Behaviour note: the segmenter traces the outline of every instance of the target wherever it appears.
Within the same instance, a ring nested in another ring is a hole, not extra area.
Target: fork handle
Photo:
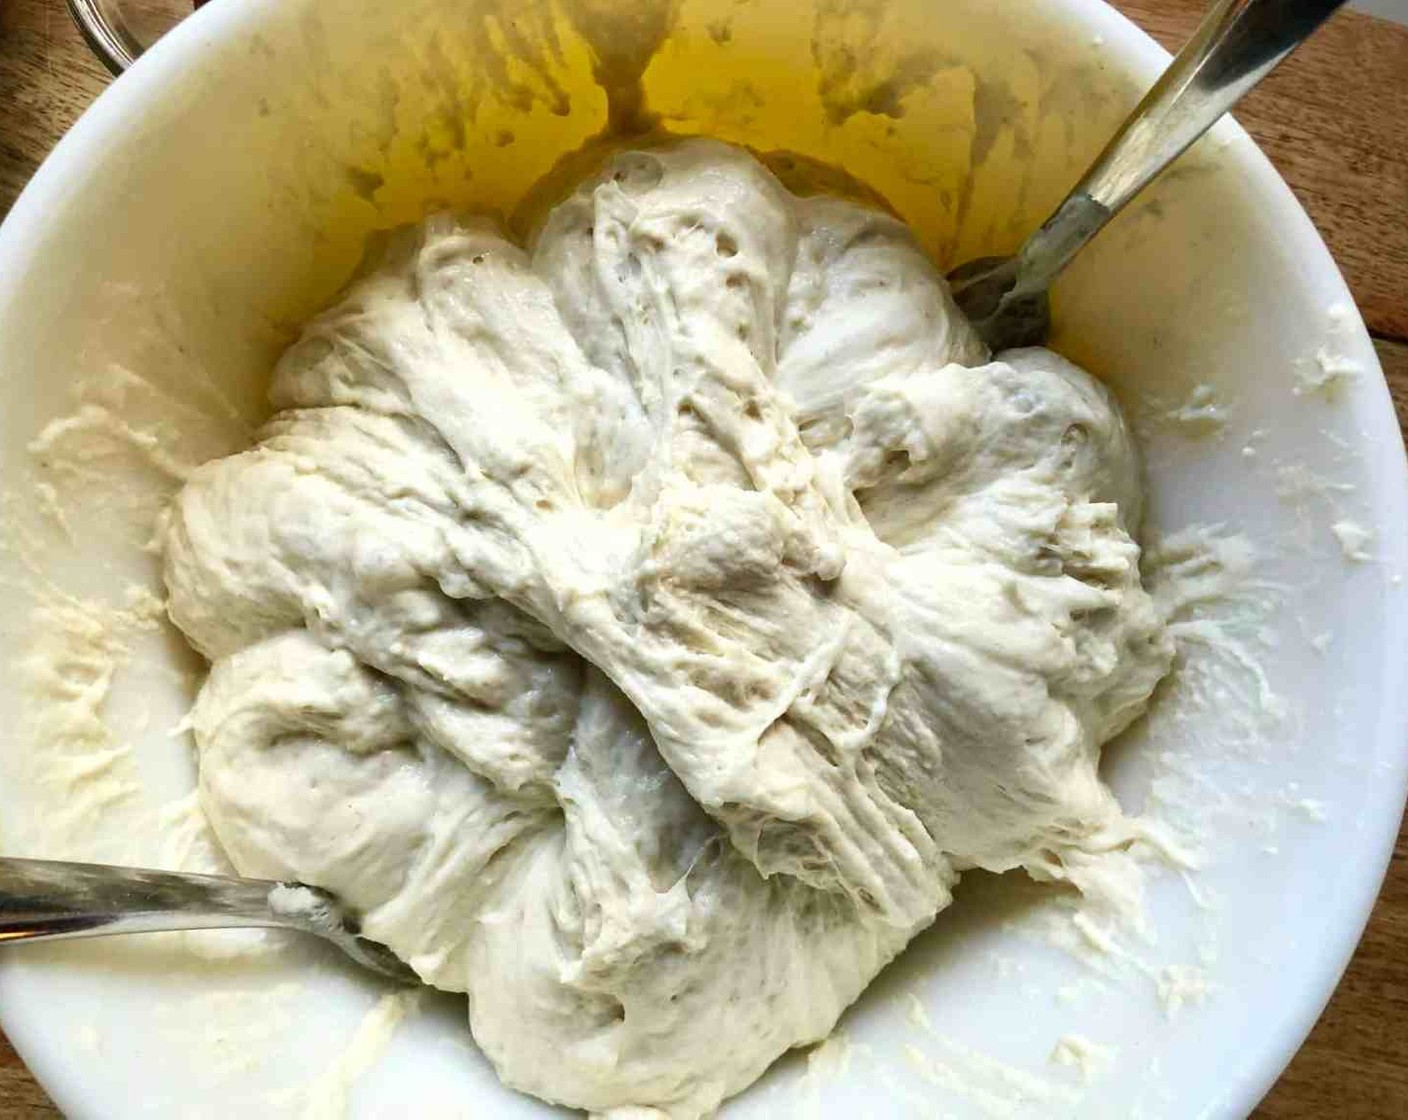
[[[1343,4],[1342,0],[1217,0],[1195,33],[1049,220],[1028,239],[1019,256],[1017,293],[1044,291],[1075,255],[1116,214]]]
[[[0,943],[144,932],[239,927],[303,927],[271,908],[270,893],[279,885],[273,882],[57,861],[0,858]]]

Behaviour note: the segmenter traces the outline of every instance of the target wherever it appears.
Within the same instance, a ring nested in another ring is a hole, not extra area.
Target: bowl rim
[[[1408,663],[1408,609],[1401,594],[1386,627],[1385,688],[1379,688],[1381,741],[1395,744],[1364,806],[1363,858],[1340,884],[1339,920],[1331,931],[1303,953],[1300,989],[1288,1014],[1248,1045],[1245,1060],[1200,1114],[1205,1117],[1243,1117],[1251,1112],[1285,1070],[1329,1001],[1364,932],[1393,854],[1408,793],[1408,691],[1394,685],[1393,666]],[[106,152],[141,123],[144,105],[161,96],[175,77],[199,68],[203,54],[238,36],[252,34],[280,0],[246,0],[241,4],[205,4],[175,27],[102,92],[62,138],[30,180],[0,227],[0,319],[14,302],[23,277],[42,249],[46,232]],[[1354,311],[1354,323],[1368,356],[1374,353],[1356,303],[1318,230],[1260,148],[1236,122],[1230,119],[1226,155],[1246,178],[1248,191],[1263,199],[1275,222],[1307,255],[1307,267]],[[1373,474],[1382,487],[1380,505],[1394,515],[1381,523],[1389,529],[1377,542],[1382,559],[1400,572],[1408,570],[1408,461],[1389,390],[1375,356],[1362,381],[1374,400],[1365,441],[1372,444]],[[1172,56],[1131,20],[1103,0],[1045,0],[1054,14],[1104,40],[1116,62],[1151,82]],[[0,1001],[0,1025],[36,1079],[68,1115],[86,1115],[84,1091],[60,1066],[58,1051],[31,1024]],[[0,987],[8,972],[0,960]]]
[[[125,26],[110,18],[97,0],[66,0],[66,6],[73,20],[93,54],[113,76],[118,75],[128,68],[143,51]]]

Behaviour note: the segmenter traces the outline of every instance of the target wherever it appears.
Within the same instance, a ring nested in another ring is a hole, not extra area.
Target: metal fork
[[[1344,0],[1218,0],[1190,39],[1052,216],[1030,236],[1016,256],[980,258],[955,268],[948,276],[957,304],[992,350],[1042,344],[1050,331],[1048,288],[1074,257],[1122,209],[1212,125],[1341,6]]]
[[[244,927],[278,927],[314,934],[334,944],[355,962],[383,976],[408,984],[421,983],[415,973],[383,945],[361,937],[358,922],[333,893],[303,884],[56,861],[0,858],[0,944],[145,932]]]

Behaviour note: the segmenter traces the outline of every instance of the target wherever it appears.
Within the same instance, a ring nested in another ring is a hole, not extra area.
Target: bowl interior
[[[512,3],[502,0],[254,0],[202,9],[117,82],[58,149],[0,230],[0,460],[3,464],[3,624],[13,669],[0,683],[0,845],[6,853],[216,868],[220,858],[193,805],[190,747],[177,729],[201,670],[160,616],[158,563],[149,546],[160,508],[192,464],[243,446],[263,416],[268,370],[296,327],[349,277],[369,233],[450,206],[521,216],[529,188],[631,101],[619,75],[632,71],[664,126],[838,165],[886,198],[943,266],[1016,246],[1066,190],[1162,63],[1162,51],[1096,0],[893,0],[838,6],[826,0]],[[1331,260],[1296,202],[1239,129],[1225,121],[1088,251],[1057,289],[1057,347],[1113,385],[1143,438],[1148,468],[1150,573],[1178,620],[1180,671],[1147,720],[1108,753],[1107,773],[1124,802],[1161,823],[1186,866],[1149,872],[1146,932],[1103,945],[1070,900],[1011,877],[966,879],[957,902],[847,1016],[838,1041],[782,1065],[726,1112],[750,1117],[798,1107],[831,1117],[923,1111],[1024,1116],[1242,1115],[1272,1080],[1320,1009],[1362,926],[1395,832],[1404,786],[1405,697],[1392,669],[1405,663],[1403,449],[1371,346]],[[464,1030],[462,1000],[389,995],[313,945],[224,933],[24,949],[0,961],[4,1025],[70,1115],[189,1115],[192,1100],[218,1101],[220,1112],[354,1105],[366,1114],[540,1115],[550,1110],[501,1088]]]

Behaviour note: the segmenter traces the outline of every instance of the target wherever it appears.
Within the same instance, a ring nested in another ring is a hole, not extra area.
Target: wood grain
[[[61,0],[0,0],[0,216],[6,212],[48,151],[106,85],[110,75],[89,50],[68,15]]]
[[[1408,431],[1408,29],[1344,12],[1243,102],[1236,115],[1262,146],[1310,213],[1342,268],[1375,338],[1401,424]],[[1408,1116],[1408,836],[1401,834],[1384,888],[1361,944],[1334,997],[1306,1044],[1256,1113],[1259,1120],[1373,1120]],[[0,216],[5,213],[41,159],[109,80],[68,20],[61,0],[0,0]],[[0,1034],[0,1116],[10,1120],[45,1120],[59,1115]],[[1172,50],[1187,38],[1204,10],[1204,0],[1118,0],[1117,6]],[[149,4],[185,8],[179,0],[149,0]]]
[[[49,1120],[61,1115],[28,1071],[5,1037],[0,1032],[0,1116],[10,1120]]]
[[[1408,342],[1399,341],[1380,337],[1373,340],[1388,383],[1400,426],[1408,438]]]

